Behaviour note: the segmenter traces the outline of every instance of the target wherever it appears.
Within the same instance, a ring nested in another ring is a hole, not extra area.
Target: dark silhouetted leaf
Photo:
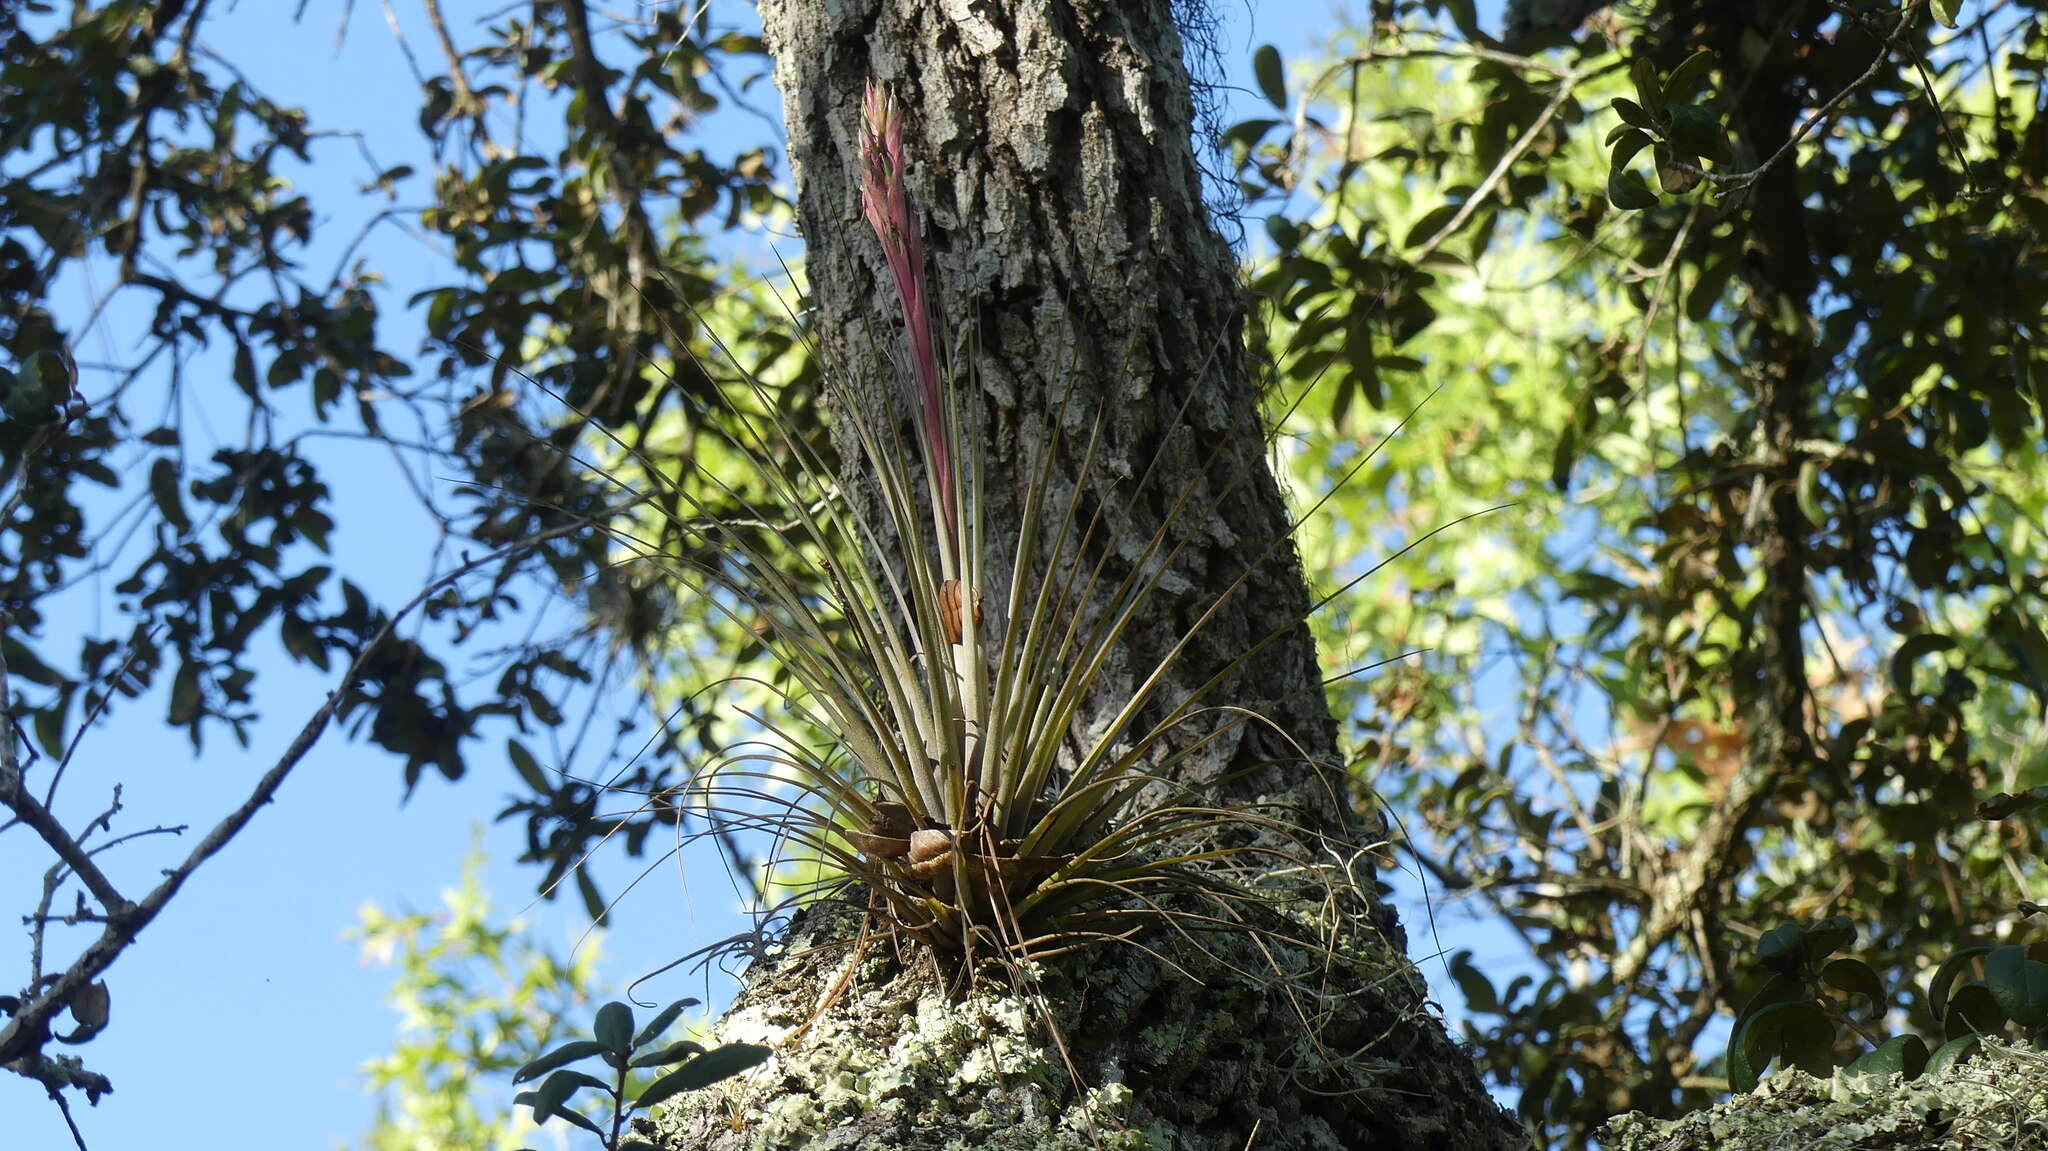
[[[632,1046],[637,1049],[649,1043],[660,1036],[687,1008],[698,1005],[700,1001],[693,998],[686,998],[674,1002],[664,1008],[645,1025],[634,1037]]]
[[[1495,989],[1487,978],[1471,965],[1470,951],[1462,950],[1452,956],[1449,966],[1452,974],[1465,996],[1469,1010],[1484,1013],[1498,1013],[1500,1007]]]
[[[1659,126],[1654,118],[1638,103],[1623,97],[1616,97],[1611,103],[1626,125],[1649,132],[1659,131]]]
[[[2007,945],[1992,950],[1985,958],[1985,983],[2003,1013],[2022,1027],[2035,1028],[2048,1021],[2048,966],[2027,958],[2023,946]]]
[[[1630,64],[1630,75],[1641,106],[1649,115],[1654,116],[1662,112],[1665,104],[1664,88],[1654,62],[1646,57],[1639,57]]]
[[[1666,100],[1682,100],[1691,96],[1695,87],[1713,64],[1714,55],[1711,51],[1702,49],[1690,56],[1671,73],[1663,87]]]
[[[1924,1074],[1936,1075],[1968,1060],[1981,1052],[1982,1038],[1974,1033],[1949,1040],[1936,1049],[1928,1059]]]
[[[1803,955],[1801,928],[1793,924],[1785,924],[1765,932],[1760,938],[1755,948],[1754,955],[1758,963],[1778,967],[1788,960],[1794,960]]]
[[[1816,963],[1834,953],[1854,939],[1855,933],[1854,923],[1845,916],[1833,916],[1810,926],[1803,931],[1805,957],[1809,963]]]
[[[1983,981],[1972,981],[1957,989],[1949,999],[1947,1016],[1944,1022],[1946,1032],[1951,1039],[1967,1033],[1992,1034],[1999,1032],[2007,1022],[2007,1017],[1995,996]]]
[[[1608,182],[1607,192],[1610,203],[1618,210],[1638,210],[1657,206],[1657,197],[1640,173],[1631,170],[1619,169],[1611,172]]]
[[[1807,1000],[1771,1004],[1740,1022],[1731,1035],[1729,1053],[1729,1079],[1731,1092],[1743,1095],[1753,1090],[1772,1062],[1781,1057],[1808,1070],[1817,1043],[1821,1047],[1824,1062],[1833,1038],[1832,1023],[1819,1005]]]
[[[706,1049],[700,1044],[686,1039],[656,1050],[636,1056],[629,1065],[635,1068],[665,1066],[694,1055],[702,1054]]]
[[[553,789],[547,775],[529,750],[518,739],[507,740],[507,752],[512,765],[523,781],[537,793],[544,796],[551,794]]]
[[[513,1083],[523,1083],[578,1060],[602,1053],[606,1049],[603,1044],[590,1040],[576,1040],[564,1044],[521,1067],[514,1075]]]
[[[1886,990],[1877,974],[1866,962],[1851,958],[1840,958],[1831,961],[1822,969],[1821,976],[1828,984],[1846,992],[1863,995],[1880,1011],[1886,1007]]]
[[[1610,166],[1615,169],[1623,169],[1636,154],[1653,143],[1652,137],[1639,129],[1624,127],[1610,141],[1613,145],[1610,160]]]
[[[594,1028],[595,1040],[610,1051],[623,1055],[629,1052],[633,1047],[634,1020],[631,1008],[623,1002],[611,1001],[603,1005],[597,1013]]]
[[[1901,1076],[1906,1079],[1917,1078],[1928,1063],[1929,1055],[1925,1042],[1916,1035],[1902,1035],[1890,1038],[1874,1049],[1861,1055],[1844,1069],[1847,1075],[1857,1077]]]
[[[1928,1003],[1934,1018],[1938,1021],[1944,1018],[1950,994],[1949,987],[1971,958],[1988,954],[1991,949],[1985,946],[1971,946],[1956,950],[1938,967],[1929,984]]]
[[[1952,636],[1931,632],[1924,632],[1909,637],[1901,643],[1891,661],[1891,678],[1896,689],[1903,695],[1913,695],[1915,663],[1927,655],[1954,649],[1958,641]]]
[[[1725,164],[1732,161],[1733,153],[1719,118],[1709,109],[1696,105],[1678,105],[1667,110],[1671,125],[1670,138],[1681,151],[1692,156],[1703,157],[1718,164]]]
[[[1266,99],[1277,108],[1285,109],[1288,103],[1283,62],[1280,53],[1273,45],[1265,44],[1254,51],[1253,62],[1255,80]]]
[[[773,1053],[769,1047],[750,1044],[730,1044],[707,1052],[653,1083],[633,1104],[634,1110],[650,1107],[684,1091],[699,1089],[745,1071],[765,1061]]]
[[[153,499],[166,522],[170,524],[181,534],[188,533],[193,525],[183,505],[179,484],[179,471],[174,460],[167,456],[159,456],[150,464],[149,483]]]

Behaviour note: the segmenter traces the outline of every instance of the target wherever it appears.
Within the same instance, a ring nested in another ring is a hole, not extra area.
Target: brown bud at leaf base
[[[928,882],[948,869],[954,842],[951,833],[934,829],[919,829],[910,836],[908,853],[911,876]]]
[[[946,641],[950,644],[959,644],[963,639],[962,598],[960,583],[956,578],[943,581],[940,590],[940,609],[941,621]],[[973,599],[974,622],[978,625],[984,621],[980,592],[976,590]]]

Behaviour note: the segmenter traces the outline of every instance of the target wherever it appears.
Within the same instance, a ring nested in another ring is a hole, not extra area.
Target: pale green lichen
[[[948,1126],[950,1147],[1144,1150],[1166,1144],[1127,1124],[1132,1092],[1122,1083],[1106,1083],[1074,1095],[1065,1087],[1069,1076],[1047,1044],[1026,1003],[991,987],[951,1002],[931,988],[912,1003],[891,1000],[890,988],[879,987],[852,995],[815,1019],[794,1044],[782,1047],[774,1060],[748,1077],[758,1089],[778,1081],[802,1085],[794,1091],[738,1090],[753,1103],[736,1122],[749,1128],[748,1144],[759,1148],[833,1147],[832,1132],[855,1132],[863,1127]],[[752,1041],[776,1041],[796,1028],[775,1028],[756,1010],[737,1013],[724,1030],[724,1038],[745,1034]],[[895,1034],[877,1033],[877,1022],[895,1020]]]
[[[1143,945],[1115,944],[1019,973],[992,972],[969,994],[949,997],[928,960],[901,967],[888,945],[873,945],[854,971],[842,942],[858,935],[858,919],[810,921],[760,968],[717,1038],[773,1045],[776,1058],[710,1096],[681,1100],[640,1136],[669,1151],[834,1151],[838,1149],[1044,1151],[1240,1151],[1254,1130],[1260,1147],[1321,1151],[1365,1145],[1395,1151],[1498,1151],[1507,1141],[1451,1135],[1470,1108],[1440,1080],[1470,1066],[1449,1046],[1433,1050],[1413,969],[1366,918],[1340,915],[1318,900],[1246,908],[1273,921],[1258,933],[1221,931],[1195,939],[1164,931]]]
[[[1915,1079],[1838,1075],[1822,1081],[1790,1069],[1770,1076],[1753,1095],[1737,1096],[1710,1108],[1668,1123],[1633,1114],[1614,1119],[1602,1133],[1602,1145],[1612,1151],[1987,1151],[2048,1151],[2048,1055],[2034,1049],[1987,1041],[1979,1058]]]

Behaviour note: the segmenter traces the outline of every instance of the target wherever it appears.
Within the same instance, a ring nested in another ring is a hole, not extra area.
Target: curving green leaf
[[[635,1057],[629,1065],[634,1068],[665,1066],[692,1055],[702,1054],[706,1049],[700,1044],[687,1039]]]
[[[1983,981],[1972,981],[1955,990],[1949,1001],[1949,1010],[1945,1023],[1945,1031],[1949,1038],[1955,1038],[1967,1033],[1994,1034],[2000,1031],[2007,1021],[2007,1017],[1997,998]]]
[[[1288,103],[1283,62],[1279,51],[1272,44],[1264,44],[1254,51],[1253,66],[1255,80],[1266,99],[1277,108],[1285,109]]]
[[[1806,997],[1805,989],[1800,980],[1781,974],[1774,974],[1755,992],[1746,1000],[1737,1017],[1738,1023],[1774,1004],[1800,1001]]]
[[[1820,498],[1819,478],[1823,469],[1822,460],[1808,459],[1801,463],[1795,490],[1797,502],[1802,514],[1811,525],[1824,525],[1827,521],[1827,515]]]
[[[772,1048],[750,1044],[729,1044],[707,1052],[653,1083],[632,1104],[632,1109],[643,1109],[659,1103],[681,1092],[701,1088],[743,1072],[765,1061],[772,1053]]]
[[[1754,1090],[1765,1070],[1780,1056],[1812,1073],[1812,1066],[1830,1061],[1834,1027],[1822,1007],[1809,1000],[1771,1004],[1739,1023],[1730,1039],[1729,1058],[1730,1091],[1740,1095]],[[1826,1075],[1825,1067],[1817,1074]]]
[[[1885,1010],[1887,998],[1883,983],[1875,971],[1865,962],[1851,958],[1839,958],[1829,962],[1821,971],[1821,978],[1830,985],[1849,993],[1863,995],[1879,1011]]]
[[[1931,1013],[1938,1022],[1945,1016],[1950,995],[1949,987],[1971,958],[1988,954],[1991,948],[1979,945],[1960,948],[1951,954],[1937,969],[1929,985],[1928,1002]]]
[[[595,1083],[602,1089],[603,1084],[587,1074],[569,1070],[559,1070],[550,1075],[532,1095],[531,1104],[536,1124],[563,1111],[563,1106],[579,1087]]]
[[[1982,1037],[1973,1033],[1947,1041],[1934,1051],[1928,1059],[1924,1074],[1935,1075],[1961,1064],[1978,1054],[1982,1045]]]
[[[1663,89],[1666,100],[1680,100],[1691,96],[1694,88],[1705,75],[1715,60],[1715,54],[1709,50],[1703,49],[1696,52],[1679,65],[1668,77]]]
[[[521,1067],[514,1075],[513,1083],[522,1083],[581,1059],[604,1052],[606,1048],[603,1044],[590,1040],[576,1040],[562,1045]]]
[[[1610,174],[1607,188],[1608,200],[1618,210],[1637,210],[1655,207],[1658,201],[1656,193],[1652,191],[1641,174],[1631,170],[1617,169]]]
[[[623,1002],[612,1001],[602,1005],[597,1014],[594,1029],[595,1038],[606,1050],[623,1056],[633,1048],[634,1019],[631,1008]]]
[[[1660,131],[1660,127],[1654,117],[1641,104],[1623,97],[1616,97],[1611,101],[1611,105],[1626,125],[1650,132]]]
[[[1837,915],[1821,921],[1805,929],[1803,933],[1805,957],[1811,963],[1820,961],[1854,940],[1855,930],[1853,921],[1847,917]]]
[[[1665,106],[1664,86],[1654,62],[1647,57],[1639,57],[1631,63],[1630,70],[1631,79],[1642,107],[1652,116],[1660,114]]]
[[[1892,1037],[1850,1063],[1843,1071],[1850,1077],[1879,1077],[1900,1076],[1906,1079],[1918,1078],[1929,1062],[1929,1054],[1925,1042],[1918,1036],[1909,1034]]]
[[[1636,154],[1653,143],[1652,137],[1640,129],[1624,126],[1611,135],[1609,142],[1613,145],[1610,157],[1610,167],[1616,169],[1624,168]]]
[[[2034,1028],[2048,1021],[2048,965],[2027,958],[2021,945],[2006,945],[1994,949],[1985,958],[1985,983],[2002,1012],[2021,1027]]]
[[[649,1021],[634,1037],[632,1043],[633,1048],[637,1049],[649,1043],[660,1036],[687,1008],[698,1005],[700,1001],[693,998],[685,998],[670,1004]]]
[[[1811,1003],[1789,1005],[1780,1025],[1780,1050],[1786,1061],[1808,1074],[1820,1078],[1828,1077],[1834,1068],[1835,1023],[1820,1006]]]
[[[1785,924],[1765,932],[1759,939],[1754,952],[1754,958],[1760,964],[1773,967],[1781,967],[1790,962],[1794,962],[1801,954],[1802,931],[1796,924]]]
[[[1710,160],[1718,164],[1732,163],[1733,151],[1719,117],[1710,109],[1697,105],[1677,105],[1666,112],[1670,122],[1670,139],[1685,154]]]
[[[1462,205],[1453,203],[1440,205],[1424,215],[1410,228],[1403,241],[1403,247],[1414,248],[1431,239],[1459,213]]]

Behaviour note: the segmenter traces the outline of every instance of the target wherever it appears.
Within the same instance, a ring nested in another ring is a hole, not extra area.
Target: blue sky
[[[393,910],[433,910],[483,827],[490,888],[500,909],[517,909],[529,900],[537,874],[511,862],[522,848],[520,828],[490,821],[515,786],[510,768],[482,751],[470,778],[451,786],[430,775],[404,803],[398,762],[332,731],[288,781],[278,800],[192,882],[111,971],[112,1027],[80,1053],[117,1085],[111,1098],[76,1113],[91,1147],[325,1148],[352,1143],[368,1125],[373,1107],[358,1068],[389,1048],[397,1019],[383,1004],[391,972],[365,963],[343,935],[367,900]],[[417,130],[417,87],[376,0],[311,0],[298,22],[294,0],[239,0],[209,19],[203,40],[278,103],[306,108],[316,128],[359,130],[381,164],[433,169]],[[82,823],[119,782],[133,826],[185,822],[203,830],[242,797],[332,685],[320,674],[274,658],[261,666],[263,716],[246,751],[217,735],[195,761],[183,739],[160,727],[161,700],[124,709],[90,736],[66,783],[59,815]],[[384,602],[403,601],[428,577],[436,534],[386,454],[372,445],[335,440],[320,446],[321,467],[335,488],[337,565]],[[739,926],[715,859],[689,860],[693,899],[686,915],[674,875],[644,884],[624,906],[600,967],[615,987]],[[292,178],[326,216],[308,267],[322,275],[375,205],[358,191],[368,174],[351,141],[327,140]],[[1272,41],[1292,59],[1333,23],[1328,3],[1270,0],[1256,10],[1225,0],[1223,55],[1233,82],[1248,90],[1252,46]],[[403,303],[417,289],[450,280],[442,254],[404,231],[376,230],[361,255],[385,275],[386,347],[416,349],[421,326]],[[0,1123],[8,1148],[59,1149],[71,1145],[57,1112],[31,1083],[0,1076]],[[44,863],[24,836],[0,837],[0,896],[23,908]],[[147,316],[116,307],[79,347],[80,359],[107,359],[139,334]],[[114,858],[116,880],[138,890],[190,846],[190,836]],[[587,926],[574,899],[531,909],[542,936],[567,945]],[[71,599],[53,631],[82,629],[105,600],[89,588]],[[505,0],[443,0],[450,21],[461,31]],[[417,51],[431,42],[414,0],[389,4]],[[1403,903],[1418,956],[1432,948],[1419,907]],[[646,989],[653,998],[703,993],[680,976]],[[1444,923],[1446,946],[1492,936]],[[1232,109],[1246,116],[1265,106],[1256,95],[1231,93]],[[736,21],[752,13],[729,1],[713,6],[714,20]],[[80,282],[71,303],[82,316],[94,285]],[[353,7],[349,34],[335,47],[343,8]],[[607,872],[611,891],[627,876],[617,866]],[[718,130],[760,132],[758,120]]]

